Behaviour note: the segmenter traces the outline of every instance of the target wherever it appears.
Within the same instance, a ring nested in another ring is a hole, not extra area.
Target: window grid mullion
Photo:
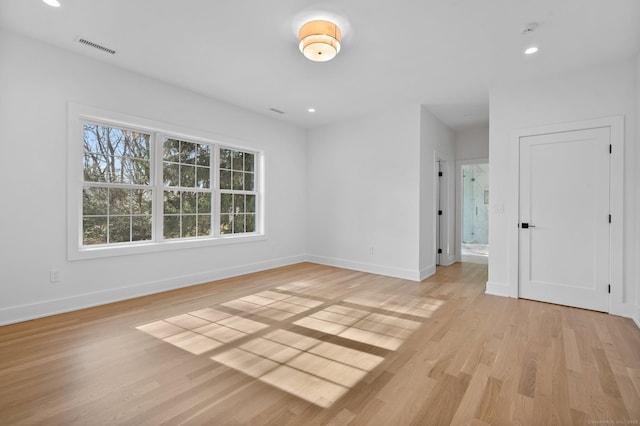
[[[154,153],[153,162],[155,166],[154,181],[154,201],[152,222],[154,231],[154,241],[161,242],[163,238],[164,226],[164,189],[163,191],[164,181],[163,154],[164,150],[163,144],[164,135],[157,133],[155,134]]]
[[[132,208],[133,200],[132,198],[133,194],[131,189],[129,189],[128,192],[127,196],[128,202],[128,206],[129,232],[129,242],[133,241],[133,218],[132,216],[133,212]]]
[[[111,190],[112,189],[108,188],[107,193],[107,204],[106,202],[107,210],[107,221],[106,234],[106,238],[107,244],[110,244],[111,226],[111,205],[110,201],[111,197]]]

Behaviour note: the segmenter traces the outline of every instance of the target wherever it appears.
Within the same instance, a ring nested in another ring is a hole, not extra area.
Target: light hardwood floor
[[[630,319],[543,303],[483,295],[487,272],[486,265],[459,264],[439,269],[436,275],[420,283],[306,263],[0,328],[0,424],[156,425],[160,424],[271,425],[449,425],[521,424],[532,425],[640,424],[640,331]]]

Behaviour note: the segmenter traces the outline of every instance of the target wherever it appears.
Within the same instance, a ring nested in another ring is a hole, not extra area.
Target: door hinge
[[[438,176],[441,177],[443,176],[443,172],[439,171],[441,172],[438,172]]]
[[[610,144],[609,147],[609,152],[611,155],[612,151],[612,144]]]
[[[611,286],[609,283],[608,288],[608,292],[610,295],[611,291]]]
[[[438,251],[438,254],[440,254],[442,253],[442,249],[438,249],[437,253]]]
[[[611,223],[612,223],[612,216],[610,213],[608,216],[608,222]]]
[[[441,211],[440,209],[438,212],[438,215],[442,215],[443,213],[442,209]]]

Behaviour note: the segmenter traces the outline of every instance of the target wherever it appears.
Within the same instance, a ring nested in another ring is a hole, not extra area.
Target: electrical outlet
[[[51,270],[50,273],[50,282],[52,283],[56,283],[60,281],[60,276],[59,271],[55,270]]]

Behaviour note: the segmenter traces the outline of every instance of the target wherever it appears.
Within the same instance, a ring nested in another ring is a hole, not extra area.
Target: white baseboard
[[[612,301],[610,305],[610,309],[609,313],[613,315],[630,318],[634,318],[634,305],[627,303],[619,303],[616,301]]]
[[[469,263],[484,264],[488,264],[488,258],[487,256],[467,255],[462,255],[461,258],[461,262]]]
[[[447,256],[443,261],[441,264],[441,266],[449,266],[457,262],[455,256]]]
[[[181,276],[157,281],[141,283],[136,285],[77,295],[69,297],[28,304],[0,309],[0,325],[5,325],[82,309],[172,290],[222,279],[294,264],[306,261],[306,255],[277,259],[250,264],[209,271],[197,274]]]
[[[397,268],[380,265],[358,262],[335,258],[323,257],[325,256],[307,255],[307,261],[324,265],[381,275],[387,276],[419,282],[421,275],[421,271]]]
[[[486,284],[485,294],[504,297],[510,297],[509,290],[509,286],[504,284],[496,283],[488,281]]]
[[[635,309],[635,314],[633,317],[633,319],[636,325],[640,328],[640,306],[636,306]]]
[[[436,267],[435,265],[431,265],[430,267],[424,268],[420,270],[420,281],[422,281],[427,278],[435,274],[436,272]]]

